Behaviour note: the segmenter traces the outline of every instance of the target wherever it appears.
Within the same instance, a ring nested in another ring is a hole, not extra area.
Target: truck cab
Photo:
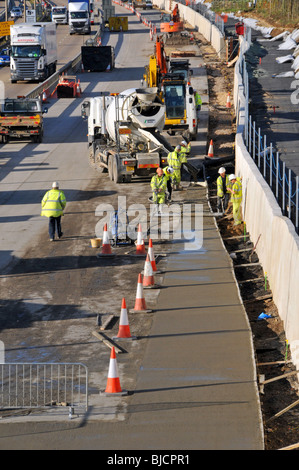
[[[90,16],[89,7],[89,3],[83,1],[81,2],[69,2],[68,6],[69,10],[69,34],[90,34],[91,30]]]
[[[52,9],[51,13],[52,21],[56,23],[57,24],[68,24],[68,12],[67,7],[63,6],[53,6]]]
[[[170,73],[163,76],[162,85],[162,93],[166,109],[165,116],[165,129],[171,134],[178,132],[182,133],[183,132],[187,134],[189,138],[194,139],[197,132],[197,120],[195,100],[193,89],[189,84],[185,82],[184,74],[172,74]]]

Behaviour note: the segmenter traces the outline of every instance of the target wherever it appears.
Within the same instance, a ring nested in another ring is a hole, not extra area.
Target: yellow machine
[[[128,31],[128,17],[114,16],[116,17],[110,17],[109,20],[109,31],[113,32]]]

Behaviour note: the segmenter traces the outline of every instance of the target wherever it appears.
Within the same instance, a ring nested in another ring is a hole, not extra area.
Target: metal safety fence
[[[84,364],[78,363],[2,363],[0,367],[0,409],[23,408],[41,408],[57,406],[78,407],[88,409],[88,369]]]
[[[249,153],[266,181],[271,189],[281,209],[283,215],[288,217],[294,225],[297,233],[299,233],[299,177],[291,169],[287,167],[280,154],[275,148],[274,144],[267,141],[267,136],[261,132],[261,128],[257,127],[256,123],[249,114],[249,99],[250,89],[249,80],[245,57],[239,62],[239,70],[242,77],[245,101],[244,115],[245,119],[243,130],[243,136],[244,142]],[[237,116],[239,115],[237,109]]]

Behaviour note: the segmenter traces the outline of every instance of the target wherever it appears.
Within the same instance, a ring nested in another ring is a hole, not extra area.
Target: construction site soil
[[[272,298],[270,285],[265,276],[249,234],[244,229],[244,224],[236,227],[233,226],[232,208],[229,206],[227,211],[223,217],[217,220],[218,226],[228,252],[234,261],[236,277],[252,331],[257,367],[257,377],[267,381],[282,376],[284,378],[265,384],[261,391],[260,396],[263,418],[266,450],[275,450],[283,448],[299,449],[299,423],[298,376],[292,363],[284,330],[284,326]],[[209,118],[208,141],[213,138],[214,148],[214,157],[219,158],[228,157],[226,168],[228,172],[233,172],[234,168],[231,162],[231,156],[234,152],[234,143],[236,127],[233,107],[226,108],[227,93],[232,93],[234,74],[233,68],[229,68],[225,61],[220,61],[212,46],[198,33],[194,33],[201,44],[201,50],[206,66],[209,88]],[[217,168],[210,168],[207,173],[209,184],[209,198],[212,209],[217,213],[216,202],[216,188]],[[258,319],[262,313],[266,314],[270,318]]]

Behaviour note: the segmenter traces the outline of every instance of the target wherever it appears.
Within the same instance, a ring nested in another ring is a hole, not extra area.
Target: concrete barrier
[[[283,322],[286,335],[294,364],[299,371],[299,291],[298,287],[299,273],[299,238],[293,225],[288,218],[284,217],[271,189],[264,179],[247,150],[243,138],[243,132],[246,116],[246,102],[240,69],[240,62],[249,46],[245,39],[241,39],[240,56],[235,66],[234,89],[234,102],[238,125],[235,144],[236,158],[235,162],[237,175],[242,177],[244,199],[242,208],[244,219],[253,244],[257,243],[256,250],[263,269],[267,274],[274,301],[277,307],[279,315]]]

